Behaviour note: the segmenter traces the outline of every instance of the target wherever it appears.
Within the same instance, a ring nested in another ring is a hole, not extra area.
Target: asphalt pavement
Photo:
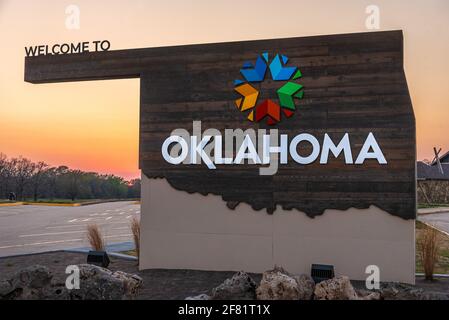
[[[418,220],[425,223],[429,224],[433,226],[439,230],[443,232],[449,236],[449,209],[446,210],[448,211],[436,211],[436,213],[431,213],[420,215],[418,216]]]
[[[107,244],[129,241],[133,241],[130,229],[131,219],[135,216],[140,217],[140,205],[133,201],[127,202],[113,202],[75,207],[53,206],[43,206],[25,205],[6,207],[0,207],[0,256],[6,256],[74,248],[89,246],[86,233],[86,227],[90,224],[97,224],[102,232]]]

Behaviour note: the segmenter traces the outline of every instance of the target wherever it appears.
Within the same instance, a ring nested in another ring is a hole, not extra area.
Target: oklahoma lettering
[[[299,164],[304,165],[310,164],[319,159],[319,164],[327,164],[330,154],[337,158],[342,154],[346,165],[361,165],[368,159],[373,159],[383,166],[388,163],[373,133],[369,132],[360,150],[355,158],[352,152],[350,134],[346,132],[339,141],[334,141],[326,132],[322,138],[322,146],[316,136],[309,133],[301,133],[293,137],[283,134],[278,137],[277,130],[272,128],[267,135],[266,130],[258,129],[257,140],[254,133],[245,133],[240,129],[227,129],[225,133],[225,142],[222,134],[205,134],[201,136],[180,134],[172,134],[166,138],[161,147],[162,155],[166,162],[174,165],[185,164],[199,164],[204,162],[209,169],[216,169],[216,165],[237,165],[245,163],[266,165],[271,163],[272,159],[280,158],[279,164],[287,164],[290,159]],[[312,147],[309,155],[301,155],[298,151],[302,143],[309,143]],[[233,145],[234,137],[238,142],[234,151]],[[222,154],[225,149],[225,155]]]

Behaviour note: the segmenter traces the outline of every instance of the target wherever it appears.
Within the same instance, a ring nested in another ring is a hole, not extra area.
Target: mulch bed
[[[111,262],[109,266],[110,270],[114,271],[118,270],[139,275],[144,281],[144,285],[139,294],[138,299],[164,299],[168,300],[175,299],[184,299],[189,296],[197,295],[203,293],[210,293],[210,290],[220,284],[226,279],[231,277],[235,272],[231,271],[224,272],[214,271],[182,270],[160,269],[154,269],[139,271],[138,269],[137,262],[114,257],[110,257]],[[48,267],[52,272],[56,281],[64,283],[67,276],[65,273],[66,266],[86,263],[86,254],[80,253],[72,253],[60,251],[55,252],[0,258],[0,280],[10,278],[15,272],[32,265],[42,265]],[[432,282],[426,281],[422,278],[418,277],[416,280],[416,287],[425,289],[429,291],[447,293],[449,292],[449,278],[441,278]],[[261,274],[250,274],[255,282],[259,283],[261,278]],[[363,288],[364,283],[360,281],[354,281],[354,287]]]

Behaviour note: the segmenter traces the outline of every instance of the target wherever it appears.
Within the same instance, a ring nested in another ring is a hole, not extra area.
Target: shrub
[[[435,266],[438,263],[441,240],[438,230],[430,226],[426,226],[422,231],[417,243],[419,256],[420,256],[426,280],[433,280],[433,277]]]

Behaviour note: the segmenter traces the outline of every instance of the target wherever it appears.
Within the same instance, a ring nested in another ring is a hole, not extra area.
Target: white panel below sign
[[[415,220],[406,220],[389,214],[373,206],[368,209],[328,210],[322,215],[312,219],[297,210],[288,211],[278,210],[271,216],[264,211],[255,211],[245,204],[241,204],[234,210],[228,209],[220,196],[193,194],[173,189],[165,179],[149,179],[142,174],[141,258],[140,269],[156,268],[208,270],[262,272],[278,265],[295,274],[310,273],[311,263],[333,264],[337,275],[346,275],[355,280],[365,280],[365,267],[373,264],[379,266],[381,281],[397,281],[414,284],[415,264]]]

